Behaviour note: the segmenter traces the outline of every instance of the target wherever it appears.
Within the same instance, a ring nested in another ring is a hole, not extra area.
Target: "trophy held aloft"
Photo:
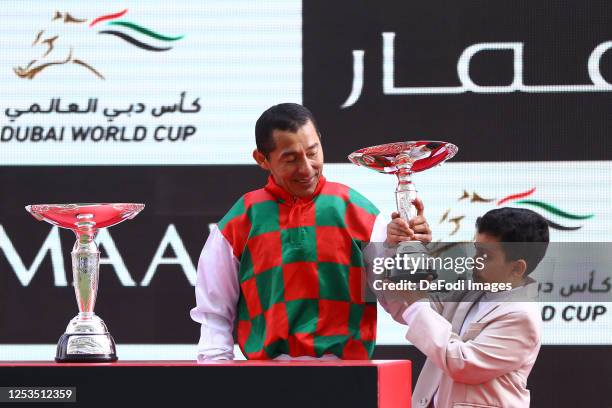
[[[417,197],[417,191],[412,180],[413,173],[424,171],[441,164],[455,155],[459,149],[453,144],[441,141],[406,141],[386,144],[363,148],[352,153],[348,156],[349,160],[355,164],[383,173],[397,175],[398,183],[396,190],[396,203],[398,212],[401,218],[408,222],[418,214],[413,202]],[[399,280],[418,281],[425,279],[429,276],[433,279],[437,278],[437,273],[434,269],[404,270],[393,269],[387,272],[387,278],[395,281]],[[397,248],[397,254],[404,258],[423,258],[427,256],[427,248],[419,241],[406,241],[400,243]]]

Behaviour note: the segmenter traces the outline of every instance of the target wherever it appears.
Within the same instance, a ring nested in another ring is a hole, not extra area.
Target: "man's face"
[[[519,260],[515,261],[507,260],[505,253],[498,237],[485,233],[477,233],[474,244],[476,249],[475,258],[482,257],[484,266],[479,269],[475,267],[473,271],[473,279],[476,282],[489,283],[513,283],[522,278],[521,265],[518,264],[525,261]]]
[[[316,188],[322,173],[323,163],[323,152],[319,137],[315,128],[311,121],[309,121],[295,132],[285,131],[275,129],[272,135],[275,144],[275,148],[260,166],[270,171],[276,183],[294,196],[305,197],[312,195]]]

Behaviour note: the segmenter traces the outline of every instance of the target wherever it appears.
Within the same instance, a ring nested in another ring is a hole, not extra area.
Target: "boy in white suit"
[[[400,293],[401,300],[380,302],[395,319],[408,325],[406,338],[428,357],[413,393],[413,407],[457,408],[474,407],[499,407],[520,408],[529,406],[530,394],[526,387],[527,378],[536,360],[540,348],[541,316],[536,304],[530,300],[537,296],[537,283],[528,276],[543,258],[549,241],[548,225],[543,217],[527,209],[501,208],[490,211],[476,221],[477,232],[475,240],[476,257],[484,257],[483,267],[474,271],[473,281],[484,283],[510,283],[514,289],[500,292],[466,291],[452,293],[443,298],[416,291]],[[416,203],[422,213],[422,203]]]

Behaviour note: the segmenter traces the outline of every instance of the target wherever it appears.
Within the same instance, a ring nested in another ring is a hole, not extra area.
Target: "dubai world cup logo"
[[[167,35],[133,21],[125,17],[129,10],[125,9],[117,13],[107,14],[88,19],[76,17],[68,12],[55,11],[48,26],[35,32],[31,46],[40,50],[40,54],[22,66],[13,67],[13,70],[18,77],[26,79],[34,79],[46,70],[59,68],[68,64],[75,64],[99,79],[105,79],[104,75],[96,66],[96,62],[81,57],[75,40],[93,32],[106,37],[113,37],[139,49],[150,52],[164,52],[173,49],[173,44],[184,38],[184,35]]]
[[[584,227],[583,223],[593,218],[595,214],[586,214],[567,211],[558,204],[537,198],[536,186],[528,190],[507,195],[500,198],[486,196],[475,191],[469,192],[465,190],[456,200],[470,205],[462,206],[463,210],[455,208],[448,208],[440,217],[438,224],[449,224],[449,231],[447,237],[438,241],[450,240],[461,231],[463,226],[467,225],[467,228],[473,228],[475,220],[464,212],[471,206],[478,206],[477,213],[481,215],[491,209],[506,206],[529,208],[540,214],[546,221],[551,229],[564,232],[580,230]],[[472,213],[474,211],[466,211]]]

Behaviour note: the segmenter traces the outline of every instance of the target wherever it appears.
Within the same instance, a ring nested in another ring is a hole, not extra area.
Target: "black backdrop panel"
[[[612,145],[608,136],[612,123],[610,91],[559,92],[499,91],[491,93],[469,92],[449,94],[390,95],[383,92],[383,33],[394,33],[394,76],[390,77],[395,87],[456,87],[461,85],[457,72],[459,56],[472,44],[522,42],[523,83],[528,86],[547,85],[593,85],[587,67],[589,57],[596,47],[612,39],[612,3],[604,1],[573,2],[495,1],[482,0],[466,2],[435,0],[425,2],[342,0],[333,2],[314,0],[303,3],[303,103],[314,111],[324,137],[327,161],[345,162],[347,153],[361,147],[393,141],[421,139],[446,140],[457,144],[461,149],[454,161],[595,160],[611,159]],[[470,61],[469,74],[474,83],[485,86],[508,86],[515,80],[512,50],[477,52]],[[358,99],[350,106],[341,109],[352,90],[354,50],[364,50],[363,88]],[[603,52],[598,71],[607,82],[612,82],[612,49]]]

